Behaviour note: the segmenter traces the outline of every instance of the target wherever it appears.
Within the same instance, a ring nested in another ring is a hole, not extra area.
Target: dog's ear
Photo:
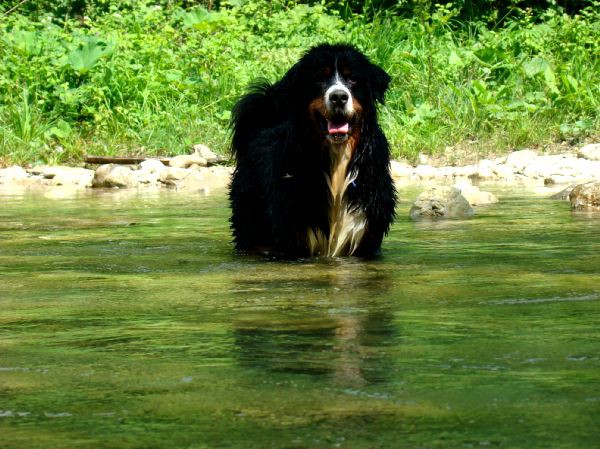
[[[379,67],[371,63],[369,77],[373,96],[375,100],[383,104],[385,98],[385,94],[389,86],[391,79],[389,75],[385,71]]]

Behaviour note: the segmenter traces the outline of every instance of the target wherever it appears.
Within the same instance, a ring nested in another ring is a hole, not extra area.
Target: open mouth
[[[322,127],[325,134],[325,137],[329,140],[337,143],[345,141],[349,136],[352,129],[352,125],[350,120],[343,116],[337,116],[329,118],[322,117]]]

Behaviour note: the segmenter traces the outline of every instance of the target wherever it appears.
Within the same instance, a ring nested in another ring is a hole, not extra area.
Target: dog
[[[277,257],[326,257],[349,256],[371,257],[379,255],[383,237],[388,231],[395,217],[396,193],[390,173],[389,145],[377,121],[377,103],[382,103],[390,82],[390,76],[354,47],[346,44],[322,44],[311,49],[278,81],[273,84],[263,80],[253,84],[247,93],[239,99],[232,111],[232,151],[236,164],[230,184],[231,225],[235,247],[241,253],[264,253]]]

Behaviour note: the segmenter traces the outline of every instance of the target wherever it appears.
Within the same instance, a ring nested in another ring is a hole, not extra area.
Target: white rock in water
[[[587,183],[575,186],[569,195],[572,210],[600,211],[600,182],[589,182]]]
[[[577,154],[578,157],[583,158],[594,161],[600,161],[600,142],[595,144],[590,144],[586,145],[579,150]]]
[[[473,215],[474,211],[467,200],[457,188],[445,186],[436,186],[426,190],[418,196],[409,213],[412,219],[427,218],[465,218]]]
[[[193,165],[201,166],[204,167],[208,165],[207,159],[195,154],[190,155],[180,155],[173,157],[169,160],[169,166],[175,168],[188,168]]]
[[[511,153],[506,157],[505,164],[513,169],[514,172],[522,172],[524,168],[537,158],[537,154],[535,151],[528,149],[517,151]]]
[[[490,192],[482,191],[477,187],[468,182],[457,182],[453,187],[459,189],[461,193],[467,200],[471,206],[482,205],[497,203],[498,199],[495,195]]]
[[[137,186],[138,182],[135,173],[128,167],[116,164],[104,164],[96,169],[92,183],[92,187],[108,187],[106,188],[114,187],[125,188]]]

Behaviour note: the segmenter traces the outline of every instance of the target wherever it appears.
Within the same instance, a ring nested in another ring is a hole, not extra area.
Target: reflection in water
[[[280,262],[233,255],[226,197],[161,193],[151,196],[90,193],[53,202],[42,196],[4,198],[0,207],[0,445],[1,449],[92,448],[370,449],[494,447],[540,449],[549,447],[588,449],[598,448],[600,409],[600,237],[597,217],[571,213],[566,204],[513,194],[501,195],[502,203],[479,210],[472,220],[414,224],[407,217],[410,203],[403,202],[379,260],[338,259]],[[401,199],[417,196],[403,190]]]
[[[234,289],[240,295],[251,295],[258,291],[263,293],[263,308],[266,300],[276,302],[281,295],[286,296],[289,303],[278,309],[278,315],[248,312],[240,314],[234,326],[237,358],[242,366],[315,375],[326,375],[338,386],[356,387],[385,380],[393,362],[382,348],[391,344],[398,330],[393,324],[393,298],[389,296],[390,282],[387,271],[378,269],[376,262],[366,262],[358,260],[327,260],[305,266],[312,272],[313,278],[288,280],[245,278],[237,279]],[[311,297],[298,302],[298,310],[287,292],[291,289],[300,292],[311,291]],[[312,304],[309,316],[299,314],[308,302]],[[272,270],[285,270],[285,266],[276,266]],[[321,273],[315,280],[314,272]]]

